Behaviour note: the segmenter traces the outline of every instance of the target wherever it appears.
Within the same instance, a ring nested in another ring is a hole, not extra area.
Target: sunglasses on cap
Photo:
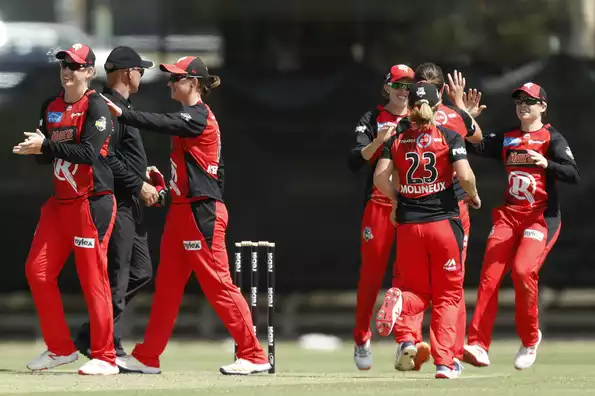
[[[408,83],[392,82],[394,83],[390,83],[389,86],[394,89],[401,89],[410,90],[412,85],[412,83]]]
[[[67,68],[71,70],[71,71],[75,71],[80,70],[86,67],[86,65],[73,62],[61,61],[59,62],[62,69],[66,69]]]
[[[525,97],[521,98],[516,98],[514,101],[516,105],[521,105],[524,103],[530,106],[533,105],[540,103],[541,103],[541,100],[530,97]]]

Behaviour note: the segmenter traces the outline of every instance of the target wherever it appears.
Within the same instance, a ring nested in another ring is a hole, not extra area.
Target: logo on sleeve
[[[48,112],[47,117],[48,124],[49,123],[57,123],[61,122],[63,117],[63,113],[61,112]]]
[[[79,248],[83,248],[92,249],[95,247],[95,239],[91,238],[86,238],[74,236],[74,246]]]
[[[102,116],[103,117],[101,117],[95,121],[95,126],[99,131],[103,131],[105,130],[107,126],[107,122],[106,118]]]
[[[186,121],[188,121],[193,118],[189,115],[191,114],[185,113],[181,113],[180,116]]]
[[[357,126],[355,130],[357,132],[355,133],[360,133],[365,132],[366,128],[366,127],[362,125],[363,126]]]
[[[202,246],[202,244],[200,240],[196,240],[194,241],[183,241],[184,249],[187,251],[196,251],[201,250]]]
[[[572,158],[570,159],[574,160],[574,157],[572,152],[569,146],[567,146],[565,150],[565,151],[569,158]]]
[[[467,155],[467,152],[465,147],[460,147],[458,148],[454,148],[452,151],[453,156],[462,155]]]

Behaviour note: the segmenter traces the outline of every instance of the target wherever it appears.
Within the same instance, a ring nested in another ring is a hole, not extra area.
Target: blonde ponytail
[[[425,126],[429,126],[434,124],[434,114],[436,109],[438,108],[439,104],[432,108],[426,100],[422,100],[415,103],[414,107],[411,111],[410,117],[409,117],[411,121],[418,125],[422,128]]]

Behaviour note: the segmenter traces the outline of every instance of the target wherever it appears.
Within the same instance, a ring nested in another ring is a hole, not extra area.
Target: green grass
[[[595,394],[594,341],[548,342],[546,337],[539,351],[537,363],[530,369],[518,373],[511,365],[518,346],[517,342],[500,342],[493,345],[491,354],[492,366],[480,369],[466,365],[462,378],[453,381],[433,379],[433,365],[426,364],[420,373],[397,373],[393,368],[395,345],[386,342],[373,344],[374,366],[369,372],[356,371],[352,358],[352,345],[346,342],[341,349],[334,351],[311,351],[299,349],[295,343],[278,343],[277,348],[277,375],[264,374],[248,377],[231,377],[219,375],[218,366],[231,362],[232,352],[230,345],[217,342],[171,343],[162,357],[163,375],[140,375],[126,374],[108,377],[86,377],[77,375],[76,370],[85,360],[49,372],[31,373],[26,370],[25,363],[41,351],[43,346],[39,343],[0,343],[2,362],[0,366],[0,395],[92,395],[153,395],[157,396],[190,395],[218,395],[236,393],[242,396],[258,395],[303,396],[393,395],[404,394],[449,396],[530,395],[549,396]]]

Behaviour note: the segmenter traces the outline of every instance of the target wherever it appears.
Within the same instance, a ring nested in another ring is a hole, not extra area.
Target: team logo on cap
[[[426,92],[424,87],[418,87],[416,93],[416,94],[418,97],[422,97],[426,95]]]
[[[80,50],[83,46],[82,44],[78,43],[75,44],[71,47],[76,51]]]
[[[177,63],[181,62],[187,59],[187,56],[185,56],[180,58],[175,62]]]
[[[527,83],[523,85],[525,86],[524,87],[528,88],[526,89],[531,89],[534,84],[532,83]]]

